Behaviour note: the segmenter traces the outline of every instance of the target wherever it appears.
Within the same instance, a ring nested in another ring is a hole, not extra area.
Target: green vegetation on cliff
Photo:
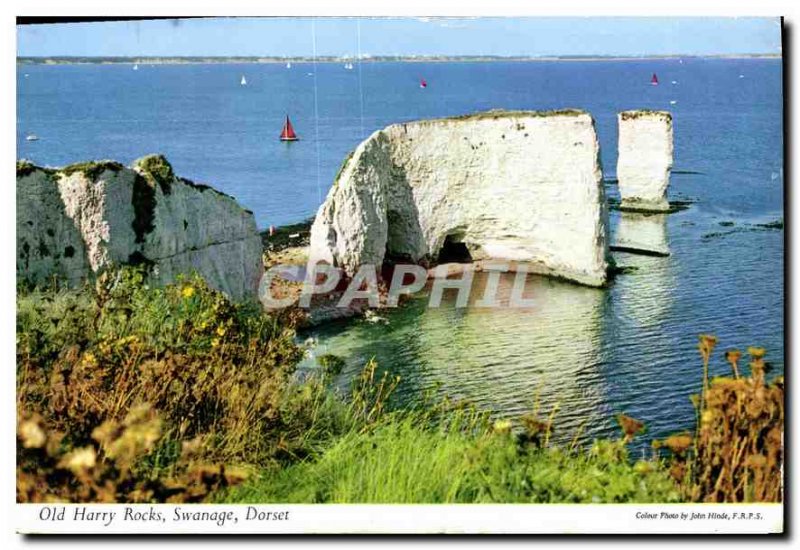
[[[163,155],[148,155],[134,162],[134,167],[138,169],[147,179],[153,183],[157,183],[164,195],[170,195],[172,183],[175,179],[175,175],[171,165]]]
[[[62,174],[66,176],[70,176],[76,173],[81,173],[91,181],[95,182],[106,170],[116,173],[125,168],[120,162],[105,160],[100,161],[89,161],[76,163],[65,166],[57,170],[57,173]]]

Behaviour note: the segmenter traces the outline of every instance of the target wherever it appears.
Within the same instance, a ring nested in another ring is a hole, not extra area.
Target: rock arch
[[[396,124],[376,132],[361,144],[345,162],[311,228],[310,262],[327,262],[352,275],[364,263],[380,266],[387,254],[419,262],[434,261],[449,235],[457,235],[474,259],[498,259],[526,263],[531,270],[592,286],[606,284],[608,261],[608,219],[599,156],[599,145],[592,116],[580,110],[554,111],[492,111],[459,117]]]

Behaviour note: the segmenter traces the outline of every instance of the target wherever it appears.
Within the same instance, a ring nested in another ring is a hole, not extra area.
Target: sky
[[[552,17],[431,18],[287,18],[267,17],[263,18],[221,18],[53,24],[17,26],[18,56],[311,56],[316,49],[316,55],[357,56],[359,35],[362,55],[490,55],[505,56],[606,55],[626,56],[659,55],[779,54],[781,50],[780,20],[776,18],[677,18],[673,17],[603,18]]]

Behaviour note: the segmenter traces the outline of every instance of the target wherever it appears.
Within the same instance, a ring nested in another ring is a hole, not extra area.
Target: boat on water
[[[244,75],[242,75],[240,83],[241,86],[245,86],[247,85],[247,81]]]
[[[295,132],[287,114],[285,121],[282,131],[280,135],[280,140],[285,142],[296,141],[299,139]]]
[[[670,105],[674,105],[677,104],[677,100],[670,100]]]
[[[26,141],[37,141],[40,139],[34,134],[30,134],[25,137]]]
[[[344,67],[346,70],[352,70],[353,68],[353,64],[348,62],[348,63],[345,64]]]
[[[287,62],[286,64],[286,68],[289,69],[291,69],[291,62]]]
[[[420,85],[419,83],[420,88],[427,88],[427,81],[423,78],[420,79]]]
[[[657,86],[659,83],[658,78],[656,74],[657,73],[653,73],[650,83],[652,84],[650,85]]]
[[[137,71],[139,67],[138,68],[138,64],[134,64],[133,69],[135,71]]]

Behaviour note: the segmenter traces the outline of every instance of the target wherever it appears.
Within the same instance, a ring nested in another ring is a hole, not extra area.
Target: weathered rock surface
[[[129,168],[110,161],[82,163],[58,169],[45,169],[23,161],[17,165],[17,276],[36,285],[57,276],[74,286],[105,267],[144,263],[151,267],[154,280],[162,284],[172,281],[179,274],[196,270],[209,284],[236,299],[255,297],[262,269],[261,242],[252,213],[240,207],[234,199],[210,188],[176,176],[164,157],[150,156],[138,160]]]
[[[619,152],[617,168],[618,185],[621,198],[621,209],[657,212],[669,211],[667,192],[673,160],[673,129],[671,113],[663,111],[626,111],[618,114],[619,140]]]
[[[445,242],[464,244],[473,259],[503,259],[527,263],[527,269],[595,286],[606,283],[608,222],[599,156],[599,146],[592,116],[579,110],[548,112],[517,112],[491,111],[468,116],[396,124],[379,131],[360,144],[344,164],[311,229],[310,258],[313,263],[323,261],[339,267],[351,275],[363,264],[380,265],[386,256],[420,262],[436,261]]]

